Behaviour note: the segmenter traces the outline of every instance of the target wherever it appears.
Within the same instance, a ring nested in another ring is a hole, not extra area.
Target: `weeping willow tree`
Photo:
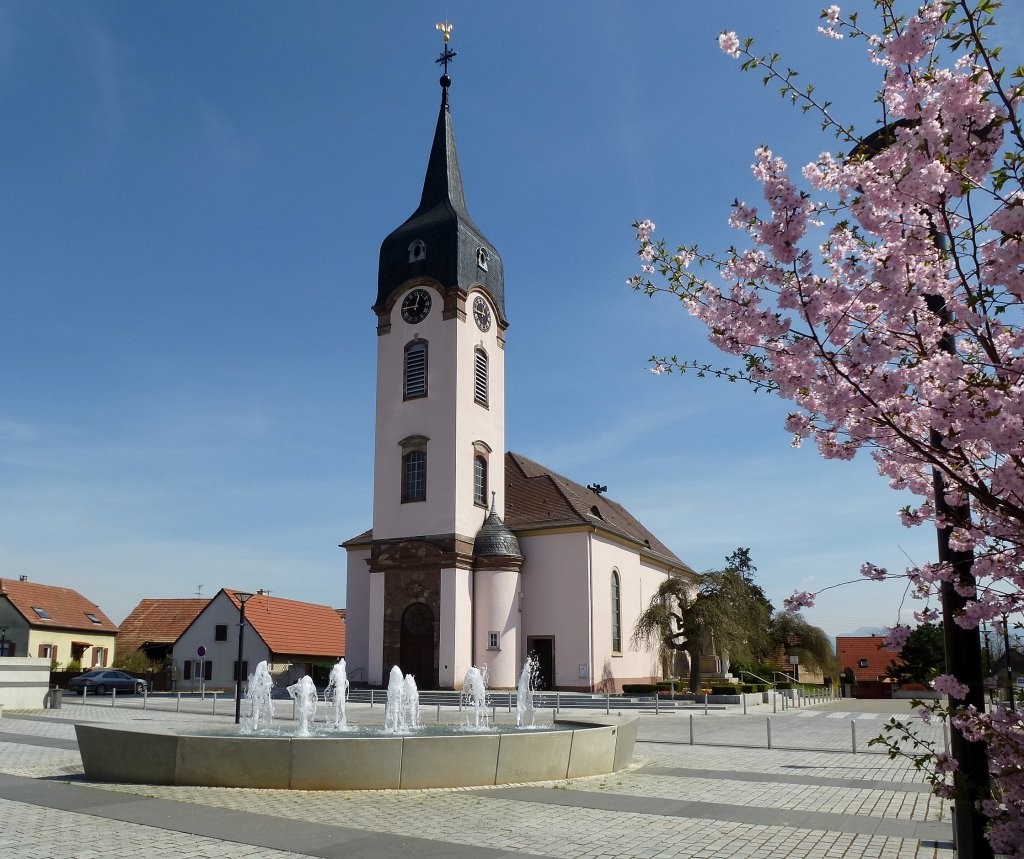
[[[662,657],[686,652],[690,662],[690,691],[698,692],[701,685],[701,660],[712,641],[719,652],[728,651],[732,659],[748,659],[763,651],[767,644],[765,636],[773,608],[760,587],[753,583],[754,567],[750,560],[748,548],[738,548],[726,558],[726,567],[700,574],[696,582],[676,577],[663,581],[635,625],[632,637],[633,647],[640,649],[658,648]]]

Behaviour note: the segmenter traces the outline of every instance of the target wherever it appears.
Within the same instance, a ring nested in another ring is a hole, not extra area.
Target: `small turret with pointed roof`
[[[505,324],[503,269],[501,257],[469,215],[466,204],[448,100],[448,92],[451,80],[447,73],[447,64],[456,55],[447,48],[447,31],[445,49],[438,62],[444,62],[445,72],[441,77],[442,99],[419,206],[409,218],[383,241],[380,253],[377,295],[373,310],[382,312],[394,291],[411,277],[429,277],[435,279],[446,289],[456,288],[466,295],[471,284],[479,284],[486,289],[495,305],[501,322]]]
[[[495,499],[496,494],[492,493],[492,505],[488,515],[475,538],[473,552],[475,556],[522,558],[523,556],[516,536],[503,522],[496,510]]]

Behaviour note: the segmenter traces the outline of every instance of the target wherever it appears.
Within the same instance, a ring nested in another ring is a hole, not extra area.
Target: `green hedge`
[[[657,686],[654,684],[623,684],[623,693],[628,694],[650,694],[657,691]]]

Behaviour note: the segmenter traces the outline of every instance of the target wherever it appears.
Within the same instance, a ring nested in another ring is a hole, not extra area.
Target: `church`
[[[376,300],[377,356],[373,528],[341,544],[347,553],[347,668],[353,684],[385,685],[392,665],[414,675],[419,689],[460,688],[467,669],[486,666],[490,688],[514,688],[528,654],[538,659],[541,689],[620,692],[624,683],[650,682],[663,676],[659,654],[629,647],[634,623],[666,576],[693,577],[693,571],[598,485],[583,486],[505,447],[504,390],[506,347],[514,358],[516,341],[508,336],[502,258],[468,213],[457,155],[449,102],[448,49],[445,45],[440,108],[418,209],[381,243]]]

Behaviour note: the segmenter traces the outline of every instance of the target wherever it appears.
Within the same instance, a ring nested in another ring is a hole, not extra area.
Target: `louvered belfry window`
[[[488,357],[486,353],[482,348],[475,351],[475,363],[474,398],[476,402],[484,405],[488,405]]]
[[[406,347],[405,354],[404,377],[404,398],[407,399],[427,396],[427,341],[415,341]]]

